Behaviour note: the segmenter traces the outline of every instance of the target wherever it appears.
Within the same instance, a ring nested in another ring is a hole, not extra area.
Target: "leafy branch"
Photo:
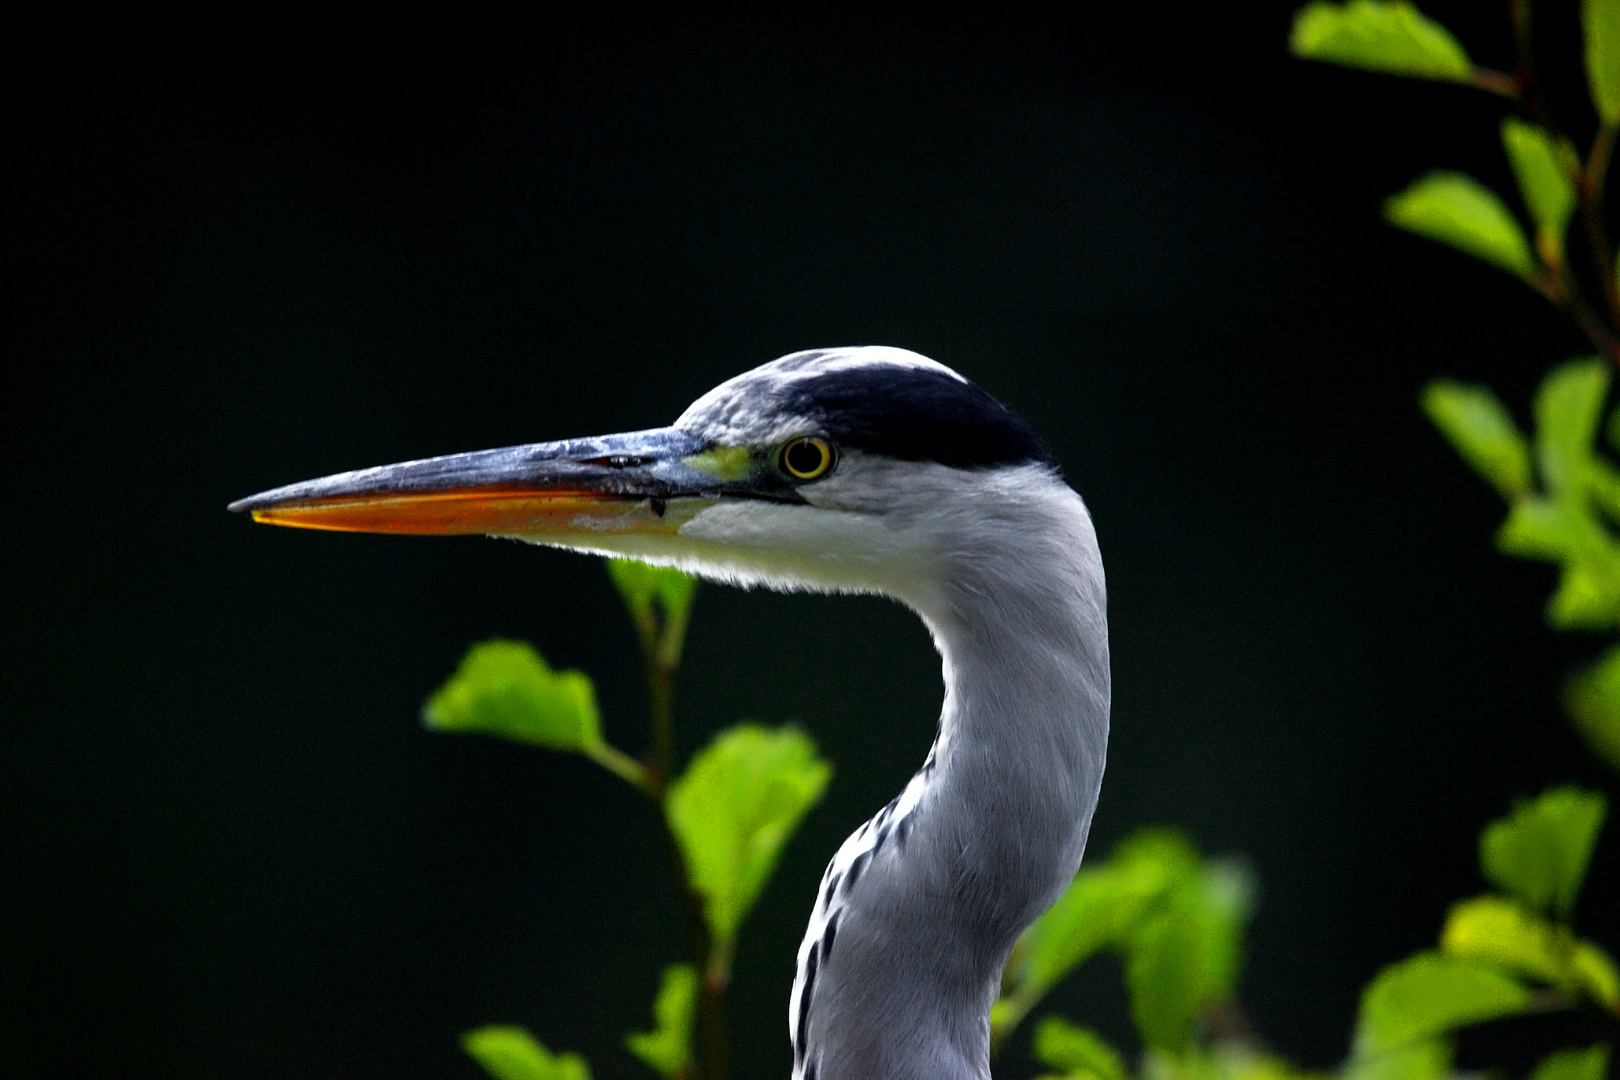
[[[1500,137],[1534,228],[1534,243],[1499,196],[1468,175],[1444,170],[1429,173],[1385,203],[1385,217],[1398,227],[1455,248],[1518,277],[1568,314],[1608,360],[1620,364],[1620,295],[1616,291],[1615,255],[1604,220],[1604,192],[1620,119],[1620,4],[1613,0],[1584,0],[1582,7],[1588,82],[1600,121],[1583,160],[1572,140],[1557,128],[1542,94],[1531,43],[1531,9],[1528,0],[1514,0],[1511,7],[1517,66],[1511,74],[1479,67],[1447,29],[1406,3],[1354,0],[1342,6],[1319,0],[1298,13],[1289,44],[1297,56],[1383,73],[1464,84],[1503,97],[1524,115],[1505,118]],[[1600,303],[1594,309],[1566,251],[1566,237],[1577,209]]]
[[[1548,606],[1548,620],[1561,629],[1620,631],[1620,470],[1599,452],[1595,442],[1611,383],[1605,367],[1620,362],[1620,294],[1616,294],[1616,258],[1605,222],[1605,187],[1620,121],[1620,0],[1582,0],[1585,74],[1599,123],[1583,159],[1571,138],[1557,129],[1541,88],[1532,37],[1532,11],[1528,0],[1512,0],[1510,11],[1517,64],[1510,74],[1478,69],[1450,32],[1406,3],[1353,0],[1342,7],[1319,0],[1298,13],[1290,45],[1302,57],[1387,73],[1464,83],[1503,95],[1526,115],[1503,118],[1500,139],[1533,228],[1533,243],[1501,197],[1463,172],[1433,171],[1386,201],[1384,211],[1390,223],[1464,252],[1518,277],[1570,315],[1604,359],[1570,362],[1548,375],[1536,397],[1533,449],[1506,408],[1488,388],[1445,380],[1433,381],[1423,392],[1423,408],[1459,452],[1509,502],[1509,516],[1497,535],[1497,547],[1508,554],[1561,566],[1560,586]],[[1620,648],[1613,648],[1570,684],[1564,699],[1577,728],[1598,755],[1620,769]],[[1566,243],[1578,214],[1585,251],[1573,259]],[[1619,413],[1609,424],[1610,442],[1620,449]],[[1586,297],[1590,288],[1602,299],[1595,308]]]
[[[472,647],[451,679],[430,697],[422,714],[427,727],[444,732],[480,733],[589,758],[639,790],[655,809],[669,852],[676,893],[682,902],[688,962],[665,968],[654,1006],[655,1030],[628,1036],[627,1048],[666,1080],[724,1080],[726,1073],[725,999],[738,932],[801,818],[819,799],[832,773],[807,736],[793,728],[770,729],[747,723],[723,731],[679,773],[675,770],[673,705],[675,681],[695,591],[695,580],[676,571],[611,559],[608,572],[638,631],[646,670],[651,750],[647,761],[636,760],[605,741],[592,682],[582,671],[556,671],[527,643],[496,639]],[[583,1080],[589,1074],[581,1058],[555,1058],[521,1028],[489,1027],[468,1035],[466,1049],[497,1080]]]
[[[1577,935],[1570,921],[1607,808],[1603,795],[1566,786],[1552,789],[1485,827],[1479,842],[1481,873],[1498,891],[1455,904],[1444,923],[1437,949],[1423,951],[1381,970],[1363,993],[1350,1057],[1336,1074],[1343,1080],[1441,1080],[1451,1074],[1457,1032],[1475,1024],[1533,1012],[1585,1010],[1620,1020],[1620,973],[1604,948]],[[1239,863],[1203,859],[1182,835],[1164,830],[1143,830],[1123,843],[1108,860],[1082,869],[1062,898],[1020,939],[991,1022],[997,1041],[1005,1041],[1051,987],[1091,957],[1112,952],[1123,961],[1133,1018],[1144,1047],[1140,1073],[1144,1080],[1304,1080],[1308,1076],[1265,1047],[1241,1021],[1236,1002],[1245,928],[1252,909],[1252,880]],[[1031,1049],[1054,1072],[1041,1080],[1127,1080],[1126,1057],[1095,1032],[1050,1015],[1036,1025]],[[1585,1049],[1556,1051],[1544,1059],[1536,1080],[1604,1080],[1610,1048],[1601,1043]]]

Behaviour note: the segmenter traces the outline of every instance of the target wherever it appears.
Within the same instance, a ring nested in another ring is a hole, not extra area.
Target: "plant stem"
[[[680,843],[670,823],[668,809],[669,787],[675,776],[673,721],[674,685],[687,626],[684,612],[673,615],[659,605],[658,615],[649,625],[638,626],[646,668],[652,746],[645,790],[658,805],[660,825],[681,905],[690,961],[700,980],[696,1017],[695,1068],[692,1080],[727,1080],[727,1048],[724,1021],[725,980],[710,977],[716,946],[706,920],[704,899],[692,885]]]
[[[1516,58],[1515,72],[1511,77],[1494,72],[1476,72],[1475,83],[1485,88],[1494,90],[1513,100],[1521,102],[1534,120],[1543,127],[1550,127],[1549,116],[1541,89],[1532,46],[1532,18],[1530,0],[1510,0],[1509,6],[1514,38]],[[1510,90],[1485,85],[1480,80],[1482,74],[1496,75],[1506,83]]]
[[[585,748],[585,754],[598,764],[625,780],[646,794],[654,795],[650,771],[638,761],[609,744],[603,742]]]
[[[1475,87],[1498,95],[1517,102],[1520,98],[1518,79],[1503,72],[1482,68],[1475,68],[1470,77],[1470,83]]]

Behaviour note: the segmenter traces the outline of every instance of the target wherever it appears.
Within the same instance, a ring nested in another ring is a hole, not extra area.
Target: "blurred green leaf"
[[[671,786],[666,806],[669,821],[685,855],[693,887],[705,898],[705,914],[715,938],[723,947],[730,943],[770,875],[783,848],[803,815],[818,801],[831,774],[831,767],[817,755],[812,741],[794,727],[770,730],[754,725],[739,725],[723,732],[694,758],[684,775]]]
[[[1589,86],[1596,109],[1604,124],[1613,124],[1620,120],[1620,0],[1582,0],[1582,21],[1585,44],[1585,59]]]
[[[1451,909],[1441,936],[1441,949],[1448,955],[1487,960],[1516,972],[1553,985],[1566,986],[1574,981],[1572,938],[1541,917],[1526,910],[1514,901],[1493,895],[1460,902]]]
[[[1494,966],[1474,960],[1421,952],[1382,970],[1363,993],[1354,1043],[1356,1056],[1379,1054],[1471,1024],[1524,1011],[1533,1000],[1529,989]]]
[[[1173,1051],[1185,1049],[1201,1014],[1209,1007],[1231,996],[1241,969],[1243,929],[1251,911],[1253,887],[1247,872],[1231,863],[1211,862],[1191,879],[1181,881],[1166,896],[1160,910],[1138,926],[1127,941],[1126,980],[1136,1023],[1146,1045]]]
[[[1531,1075],[1531,1080],[1605,1080],[1608,1074],[1609,1046],[1601,1043],[1584,1050],[1568,1049],[1555,1052],[1542,1060]]]
[[[672,667],[678,663],[697,583],[696,579],[677,569],[653,566],[632,560],[608,559],[606,564],[609,575],[637,627],[645,649],[649,652],[660,651],[660,660]]]
[[[1556,137],[1543,128],[1509,116],[1503,122],[1501,130],[1502,141],[1526,205],[1537,225],[1543,244],[1551,244],[1561,259],[1563,236],[1575,207],[1576,191],[1572,174],[1580,168],[1574,148],[1567,139]]]
[[[654,1006],[655,1029],[650,1032],[629,1034],[626,1038],[626,1047],[637,1057],[667,1080],[672,1080],[685,1072],[691,1059],[691,1033],[698,995],[699,979],[694,969],[687,965],[673,965],[665,968]]]
[[[1229,1040],[1215,1044],[1213,1055],[1219,1066],[1221,1080],[1329,1080],[1325,1075],[1297,1069],[1283,1058],[1262,1051],[1251,1044]]]
[[[519,641],[495,639],[472,646],[455,674],[430,697],[422,713],[425,724],[434,730],[485,733],[558,750],[579,751],[601,741],[600,722],[591,679],[579,670],[554,671],[530,645]]]
[[[1615,574],[1615,567],[1605,562],[1584,561],[1568,563],[1560,577],[1559,587],[1549,601],[1547,615],[1549,622],[1559,629],[1608,630],[1620,619],[1620,575]]]
[[[1452,1076],[1453,1048],[1449,1039],[1427,1038],[1392,1050],[1354,1057],[1341,1074],[1343,1080],[1449,1080]]]
[[[1033,1054],[1042,1063],[1075,1080],[1126,1080],[1129,1075],[1121,1055],[1095,1032],[1072,1024],[1060,1017],[1045,1017],[1036,1028],[1033,1040]]]
[[[1106,861],[1085,866],[1065,893],[1021,938],[1005,977],[1006,996],[993,1008],[992,1025],[1000,1038],[1015,1027],[1049,989],[1079,963],[1105,947],[1124,951],[1135,1016],[1150,1045],[1181,1047],[1203,1009],[1230,996],[1240,970],[1243,929],[1252,908],[1253,883],[1246,869],[1226,861],[1202,861],[1195,847],[1180,832],[1144,828],[1121,843]]]
[[[1515,502],[1496,537],[1497,547],[1505,553],[1523,558],[1554,562],[1567,562],[1583,557],[1595,546],[1602,546],[1601,526],[1579,506],[1528,496]]]
[[[1436,379],[1425,388],[1421,397],[1424,411],[1470,465],[1509,499],[1528,492],[1532,478],[1529,446],[1508,412],[1489,388]]]
[[[1577,985],[1590,997],[1612,1010],[1620,1009],[1620,971],[1605,951],[1594,943],[1582,940],[1576,943],[1572,964],[1575,972]]]
[[[1510,815],[1487,826],[1480,838],[1480,862],[1485,877],[1498,887],[1524,901],[1530,907],[1568,919],[1583,882],[1592,850],[1606,811],[1606,800],[1601,794],[1568,787],[1550,789],[1535,799],[1519,804]]]
[[[1408,3],[1353,0],[1342,6],[1317,0],[1296,13],[1289,44],[1296,56],[1386,73],[1450,81],[1469,81],[1473,66],[1465,50],[1443,26],[1429,19]]]
[[[522,1027],[491,1025],[466,1033],[462,1039],[463,1049],[495,1080],[590,1080],[590,1071],[584,1059],[574,1054],[552,1054]]]
[[[1587,462],[1587,490],[1593,502],[1607,517],[1610,522],[1620,523],[1620,470],[1615,469],[1608,461],[1594,453]]]
[[[1017,955],[1016,980],[1034,998],[1042,994],[1081,962],[1100,949],[1119,944],[1155,903],[1174,886],[1199,872],[1200,860],[1196,849],[1181,835],[1168,830],[1141,830],[1119,846],[1108,861],[1082,868],[1062,897],[1025,932]]]
[[[1620,646],[1609,650],[1594,664],[1575,676],[1566,688],[1565,703],[1577,729],[1596,752],[1615,768],[1620,769]]]
[[[1414,233],[1461,250],[1527,281],[1535,275],[1535,264],[1525,235],[1509,210],[1495,194],[1465,174],[1437,170],[1419,179],[1404,191],[1387,199],[1384,207],[1385,217],[1393,224]]]
[[[1203,928],[1193,919],[1180,914],[1155,917],[1136,932],[1126,961],[1125,976],[1130,996],[1133,1019],[1145,1045],[1174,1052],[1182,1050],[1189,1041],[1203,1003],[1201,960]]]
[[[1543,480],[1554,497],[1578,498],[1586,491],[1596,429],[1609,385],[1607,365],[1598,358],[1561,364],[1549,374],[1538,389],[1534,408],[1536,423],[1535,451]]]

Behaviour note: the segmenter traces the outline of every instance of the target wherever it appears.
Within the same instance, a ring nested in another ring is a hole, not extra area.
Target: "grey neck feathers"
[[[940,559],[939,589],[921,612],[943,657],[946,694],[938,738],[927,762],[899,797],[846,842],[828,869],[800,958],[794,997],[795,1076],[804,1080],[983,1080],[988,1077],[989,1012],[1006,959],[1016,938],[1064,889],[1080,863],[1105,764],[1110,691],[1105,588],[1095,535],[1083,503],[1055,481],[1033,509],[1025,496],[1001,518],[995,506],[975,506],[973,527],[954,529]]]

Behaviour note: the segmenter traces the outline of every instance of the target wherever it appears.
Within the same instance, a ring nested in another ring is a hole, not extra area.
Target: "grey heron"
[[[1044,443],[1003,405],[948,367],[904,349],[866,347],[796,352],[732,378],[699,398],[670,427],[444,456],[355,471],[275,489],[231,504],[262,522],[323,529],[426,534],[479,533],[675,566],[703,577],[746,587],[882,594],[909,606],[923,619],[942,658],[945,694],[936,738],[923,765],[899,795],[845,841],[826,870],[799,953],[789,1012],[795,1080],[985,1080],[989,1076],[990,1010],[1016,937],[1064,890],[1080,863],[1104,770],[1111,695],[1104,574],[1092,520]]]

